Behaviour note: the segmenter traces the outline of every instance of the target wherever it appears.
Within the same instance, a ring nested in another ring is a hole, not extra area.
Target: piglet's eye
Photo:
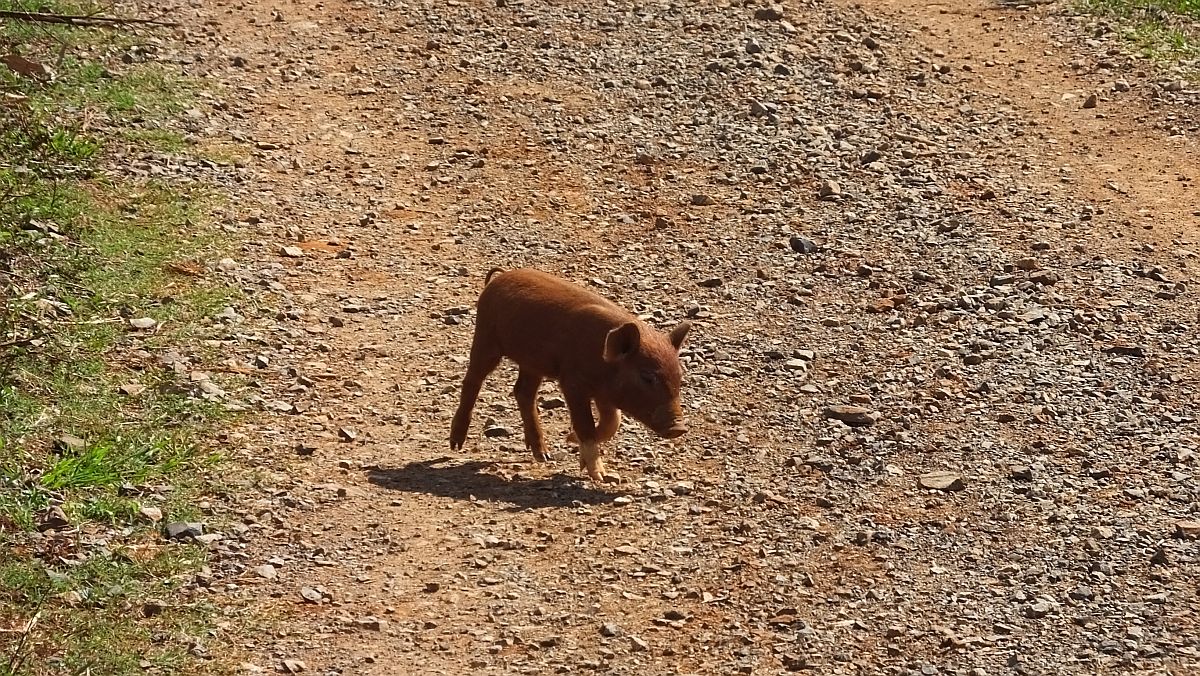
[[[642,380],[645,384],[652,385],[656,383],[658,379],[657,374],[651,371],[642,371],[641,376]]]

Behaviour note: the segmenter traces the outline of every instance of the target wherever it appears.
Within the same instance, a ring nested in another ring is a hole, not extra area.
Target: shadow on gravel
[[[579,504],[592,505],[610,503],[621,494],[592,489],[581,483],[578,477],[563,473],[559,473],[547,478],[510,480],[482,471],[495,465],[489,462],[450,463],[447,458],[414,462],[395,468],[367,467],[367,479],[371,483],[387,489],[467,500],[473,496],[476,500],[512,504],[512,510],[575,506]]]

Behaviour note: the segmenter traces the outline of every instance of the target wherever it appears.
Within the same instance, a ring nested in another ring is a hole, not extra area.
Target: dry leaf
[[[47,67],[40,63],[25,58],[16,54],[8,54],[0,57],[0,60],[11,70],[22,76],[29,77],[42,81],[48,81],[53,78],[53,74]]]
[[[190,276],[198,277],[204,274],[203,266],[194,261],[173,261],[166,264],[167,268],[177,273]]]

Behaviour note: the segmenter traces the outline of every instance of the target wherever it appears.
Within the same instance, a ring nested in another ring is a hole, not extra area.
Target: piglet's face
[[[678,354],[691,328],[690,322],[683,322],[666,334],[629,322],[609,332],[605,343],[604,360],[613,368],[610,386],[614,405],[652,430],[661,437],[676,438],[688,432],[680,405],[680,395],[682,372]]]

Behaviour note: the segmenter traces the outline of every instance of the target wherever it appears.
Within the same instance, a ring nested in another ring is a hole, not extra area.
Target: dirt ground
[[[201,143],[253,147],[226,222],[246,237],[233,274],[250,298],[221,348],[229,366],[251,371],[250,417],[216,445],[256,471],[246,503],[212,505],[212,521],[233,523],[193,592],[232,608],[227,640],[245,671],[345,674],[581,673],[1194,673],[1200,666],[1196,388],[1197,127],[1185,87],[1171,87],[1115,40],[1044,5],[1019,9],[987,2],[879,0],[751,5],[511,0],[264,2],[205,2],[182,11],[193,70],[224,86],[206,120]],[[563,459],[536,465],[522,447],[508,365],[488,380],[464,452],[450,452],[447,437],[485,271],[531,264],[594,287],[664,328],[687,315],[698,324],[684,354],[689,435],[664,443],[628,421],[607,452],[624,485],[595,487],[577,470],[553,383],[542,388],[543,420]],[[874,425],[852,428],[823,415],[831,404],[856,404],[879,413]]]

